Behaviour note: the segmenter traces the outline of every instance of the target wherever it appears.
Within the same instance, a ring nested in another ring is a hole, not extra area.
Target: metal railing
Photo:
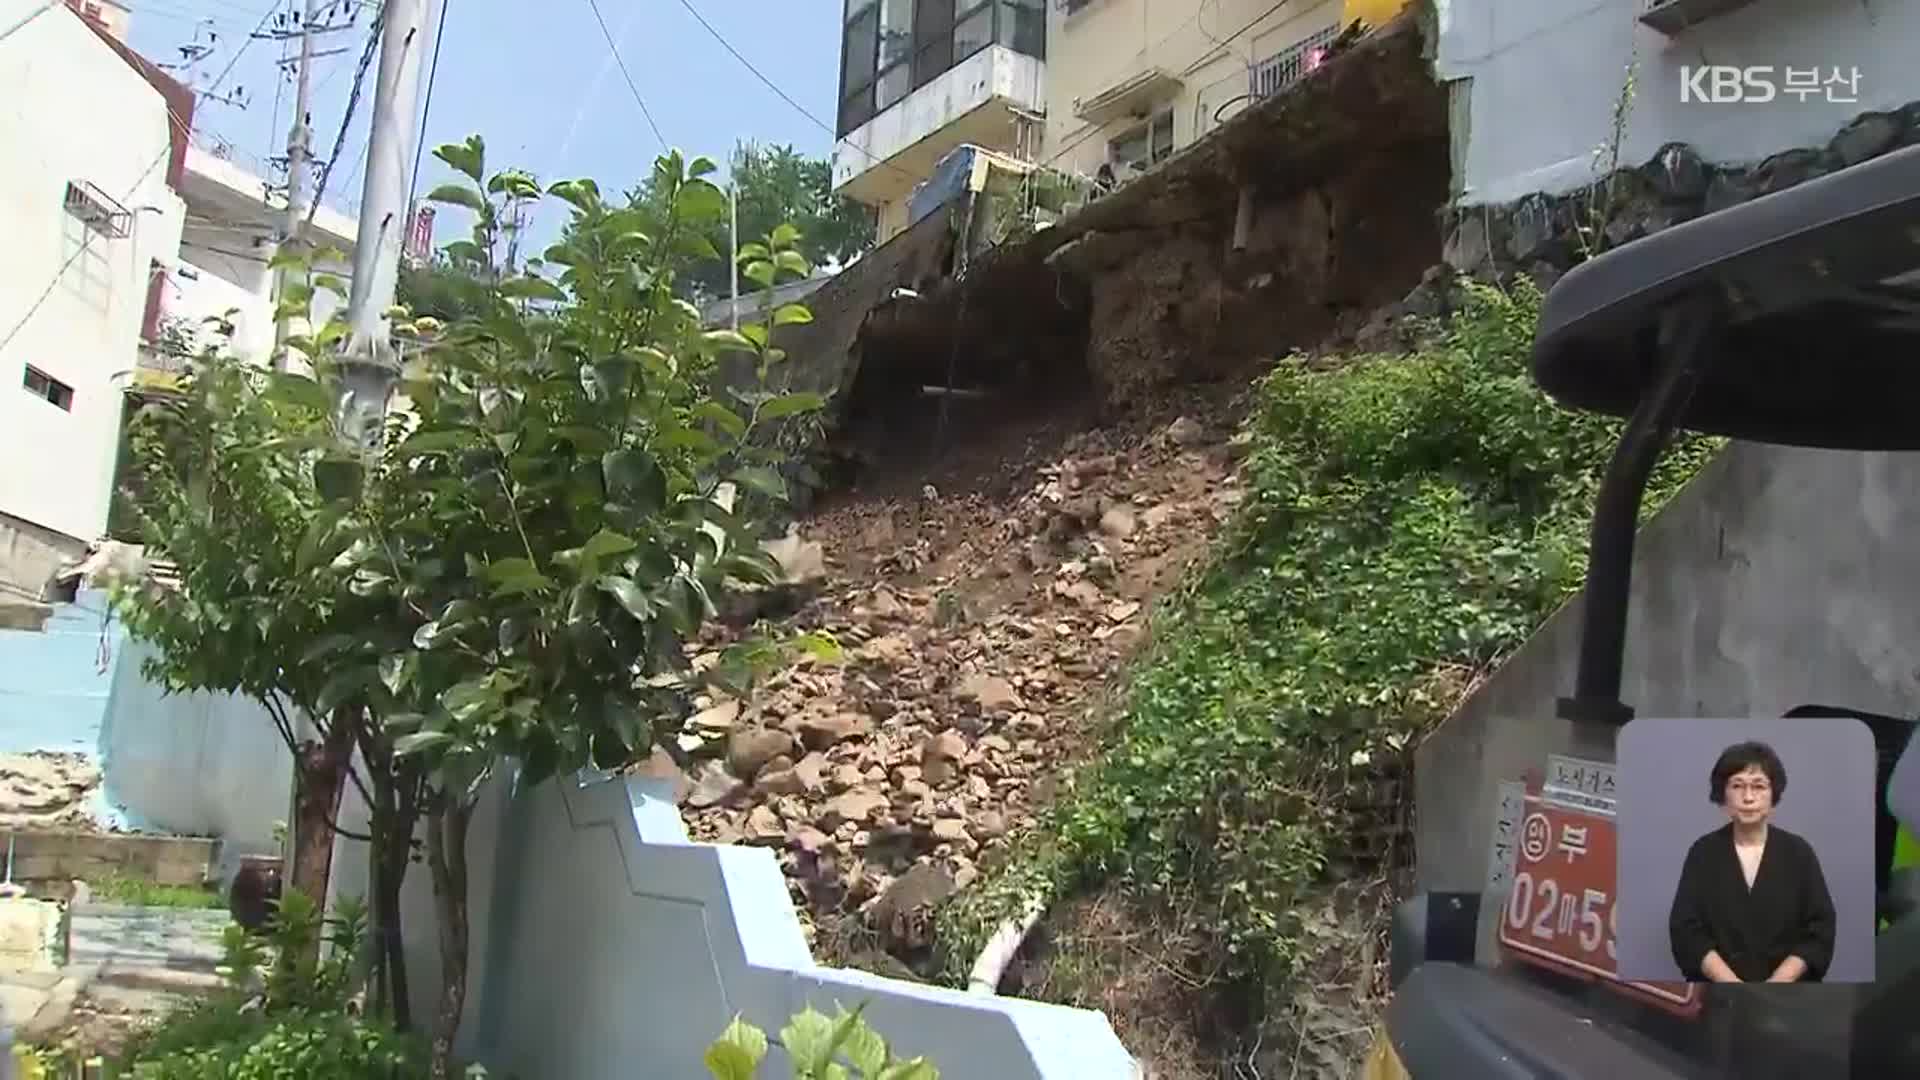
[[[1251,97],[1256,100],[1264,99],[1280,92],[1299,80],[1316,68],[1323,57],[1324,51],[1338,36],[1341,27],[1334,25],[1314,34],[1254,67],[1251,72],[1249,91]]]

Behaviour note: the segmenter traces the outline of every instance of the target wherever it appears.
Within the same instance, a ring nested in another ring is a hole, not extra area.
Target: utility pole
[[[730,248],[731,328],[737,332],[739,326],[738,239],[737,181],[730,183],[728,192],[730,212]]]
[[[349,29],[357,22],[358,4],[352,5],[347,23],[323,22],[321,0],[307,0],[295,26],[288,28],[281,19],[275,29],[256,36],[281,41],[298,38],[299,50],[294,63],[295,101],[286,154],[287,182],[286,208],[278,239],[281,251],[298,250],[306,209],[305,202],[309,168],[312,163],[311,97],[313,60],[319,55],[334,55],[334,52],[315,54],[315,36]],[[273,365],[279,370],[287,370],[290,358],[286,342],[290,329],[285,318],[276,319]],[[276,305],[287,290],[291,274],[285,265],[276,272],[273,291]],[[336,3],[325,5],[330,15],[341,6]]]
[[[349,339],[338,364],[343,390],[340,430],[362,448],[370,447],[379,434],[400,366],[386,314],[395,301],[399,262],[412,225],[407,202],[412,179],[410,169],[419,121],[418,98],[431,17],[441,0],[385,0],[379,66],[348,309]]]

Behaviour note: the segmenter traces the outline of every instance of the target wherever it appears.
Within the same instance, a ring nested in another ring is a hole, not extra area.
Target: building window
[[[838,135],[845,135],[969,57],[994,44],[1041,59],[1045,57],[1046,0],[847,0],[843,32]]]
[[[953,63],[957,65],[992,43],[994,35],[994,12],[991,0],[986,0],[961,13],[954,27],[953,40]]]
[[[1171,156],[1174,147],[1173,114],[1170,108],[1159,112],[1150,119],[1109,143],[1109,159],[1118,175],[1123,179],[1130,171],[1144,171]]]
[[[28,392],[44,399],[64,410],[71,412],[74,393],[72,387],[27,364],[23,380],[23,386]]]

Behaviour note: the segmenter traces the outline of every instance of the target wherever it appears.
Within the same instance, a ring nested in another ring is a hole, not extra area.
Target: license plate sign
[[[1617,867],[1617,834],[1613,815],[1543,799],[1538,793],[1526,794],[1514,857],[1514,869],[1500,923],[1499,941],[1518,959],[1584,978],[1601,980],[1670,1011],[1690,1016],[1700,1008],[1699,988],[1693,984],[1628,982],[1617,976],[1615,894]]]

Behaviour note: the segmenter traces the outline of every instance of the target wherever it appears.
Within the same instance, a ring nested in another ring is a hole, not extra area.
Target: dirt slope
[[[681,786],[683,810],[694,838],[777,847],[793,894],[816,928],[821,958],[894,971],[926,959],[928,906],[977,879],[978,865],[1026,825],[1094,742],[1100,694],[1142,640],[1152,603],[1173,586],[1238,500],[1229,412],[1216,402],[1188,400],[1185,407],[1111,427],[1063,430],[1060,423],[1002,431],[945,457],[941,468],[909,463],[872,475],[800,524],[804,537],[821,545],[827,571],[816,595],[789,620],[790,627],[831,630],[847,649],[842,664],[809,663],[776,676],[746,701],[714,700],[688,723],[680,745],[693,753]]]

